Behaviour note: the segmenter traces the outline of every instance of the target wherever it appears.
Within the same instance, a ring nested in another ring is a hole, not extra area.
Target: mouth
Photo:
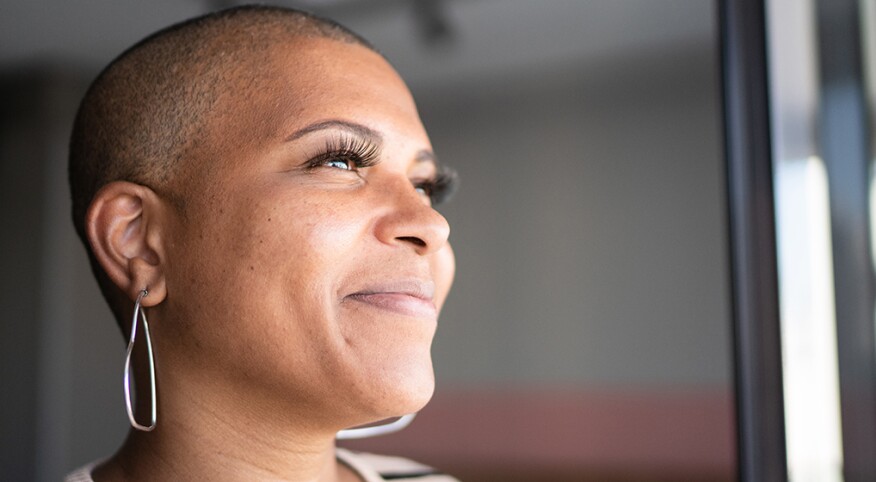
[[[380,282],[369,284],[363,289],[346,296],[344,299],[367,305],[372,308],[418,318],[436,319],[438,312],[433,300],[435,288],[431,281],[409,280],[394,280],[396,281]]]

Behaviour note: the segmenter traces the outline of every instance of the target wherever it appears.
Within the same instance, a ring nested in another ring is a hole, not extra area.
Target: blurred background
[[[735,470],[728,261],[722,148],[716,6],[701,0],[598,0],[594,1],[458,0],[440,1],[340,0],[278,3],[318,11],[352,27],[381,49],[410,85],[439,157],[459,170],[463,185],[453,201],[441,209],[449,219],[459,268],[454,289],[442,315],[434,350],[438,384],[436,396],[411,427],[396,435],[350,444],[354,448],[409,456],[468,480],[732,480]],[[55,480],[82,463],[112,454],[127,430],[121,386],[124,345],[89,271],[86,256],[71,227],[65,164],[72,117],[86,86],[106,63],[136,41],[163,26],[235,2],[97,0],[77,2],[56,1],[0,3],[0,75],[3,239],[3,355],[4,385],[3,456],[22,480]]]
[[[440,209],[450,221],[459,270],[433,348],[438,384],[436,396],[409,428],[399,434],[346,444],[351,448],[413,457],[469,481],[735,480],[739,472],[734,394],[731,252],[724,153],[718,2],[699,0],[276,0],[276,4],[304,8],[336,19],[375,43],[409,83],[439,158],[459,171],[463,185],[453,200]],[[121,51],[160,27],[237,2],[196,0],[113,0],[16,2],[0,0],[0,384],[0,468],[14,480],[56,481],[73,468],[113,453],[128,429],[121,386],[124,344],[91,276],[85,253],[72,228],[66,180],[66,150],[74,112],[90,80]],[[868,146],[850,167],[831,172],[830,155],[839,138],[815,120],[818,111],[850,101],[839,115],[867,107],[863,97],[821,98],[833,83],[848,85],[816,62],[828,33],[849,30],[850,17],[831,17],[822,0],[768,2],[777,215],[781,278],[783,364],[789,456],[795,480],[841,480],[842,453],[876,447],[876,427],[857,417],[874,400],[872,290],[867,189],[852,187],[870,181]],[[859,398],[846,397],[841,436],[839,372],[852,375]],[[843,232],[828,193],[853,196]],[[854,14],[875,21],[873,2],[836,1],[835,5],[856,5]],[[858,93],[875,84],[858,69]],[[841,296],[864,308],[843,314]],[[861,39],[876,38],[862,21]],[[859,291],[833,291],[835,283]],[[859,119],[848,128],[870,128]]]

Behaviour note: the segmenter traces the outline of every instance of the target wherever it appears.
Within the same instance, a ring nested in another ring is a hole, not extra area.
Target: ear
[[[144,288],[150,292],[141,302],[144,307],[158,305],[166,296],[165,273],[165,255],[162,235],[167,221],[163,201],[148,187],[128,182],[119,181],[105,185],[94,197],[86,215],[85,226],[92,252],[112,282],[133,301]]]

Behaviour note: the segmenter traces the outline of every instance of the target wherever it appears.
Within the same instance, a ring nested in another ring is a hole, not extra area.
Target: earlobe
[[[162,215],[161,202],[157,195],[148,187],[128,182],[119,181],[107,184],[96,194],[87,212],[85,226],[92,252],[112,282],[133,301],[142,289],[148,288],[150,294],[141,301],[144,306],[154,306],[164,299],[166,292],[163,265],[164,255],[162,247]]]

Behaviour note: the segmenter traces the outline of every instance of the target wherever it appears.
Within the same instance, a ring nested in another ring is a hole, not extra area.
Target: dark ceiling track
[[[735,377],[739,479],[745,481],[769,482],[787,480],[781,358],[771,143],[769,117],[765,6],[763,0],[722,0],[718,2],[720,23],[725,145],[727,171],[734,330]]]
[[[450,43],[454,37],[452,28],[446,10],[446,4],[444,0],[419,0],[411,3],[410,7],[414,9],[414,15],[416,16],[421,37],[424,43],[429,46],[433,46]]]

